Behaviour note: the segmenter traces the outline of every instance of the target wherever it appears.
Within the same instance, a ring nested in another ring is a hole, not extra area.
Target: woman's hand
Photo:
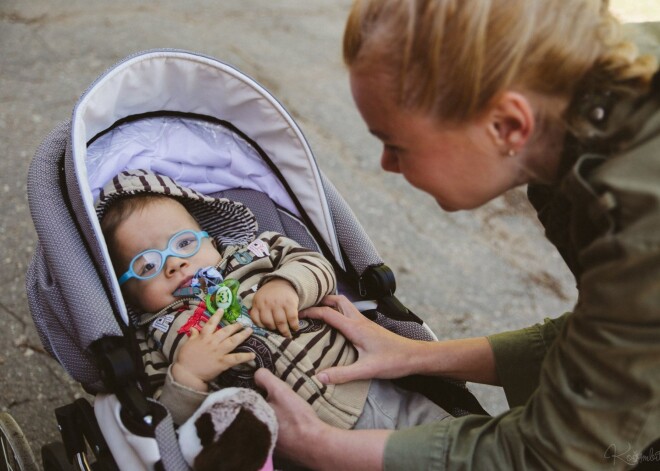
[[[172,375],[176,382],[196,390],[204,392],[208,390],[207,382],[230,368],[255,359],[255,353],[230,353],[252,334],[252,328],[243,329],[242,325],[237,323],[226,326],[218,330],[217,327],[224,313],[220,309],[207,321],[200,331],[194,328],[190,330],[190,337],[180,348],[176,359],[172,367]]]
[[[269,370],[262,368],[255,373],[255,380],[258,386],[267,391],[267,401],[275,411],[278,421],[278,435],[276,451],[278,455],[311,469],[326,470],[383,470],[383,458],[386,440],[392,431],[378,430],[344,430],[333,427],[321,421],[307,402],[293,392],[289,385],[273,375]]]
[[[255,372],[255,383],[267,392],[267,401],[275,411],[278,421],[277,454],[288,460],[300,463],[306,461],[301,454],[307,451],[313,452],[319,445],[318,439],[325,429],[331,428],[317,417],[311,406],[303,399],[292,391],[291,387],[275,376],[268,369],[261,368]]]
[[[264,327],[270,330],[277,330],[285,337],[291,337],[290,329],[297,331],[299,327],[298,314],[299,296],[291,283],[284,279],[280,279],[276,278],[269,281],[264,284],[258,289],[253,298],[252,307],[250,311],[250,316],[253,322],[259,326]]]
[[[351,365],[329,368],[316,375],[323,384],[339,384],[361,379],[381,378],[385,379],[401,377],[414,373],[415,361],[417,355],[423,351],[425,342],[408,339],[395,334],[381,327],[363,316],[351,302],[345,296],[329,295],[322,300],[323,306],[309,308],[301,312],[301,316],[321,320],[338,330],[353,343],[359,354],[358,360]]]

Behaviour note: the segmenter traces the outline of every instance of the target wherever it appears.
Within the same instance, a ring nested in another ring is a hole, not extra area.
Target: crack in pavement
[[[3,407],[4,410],[9,411],[13,408],[19,407],[32,402],[37,401],[57,401],[61,400],[61,396],[53,396],[37,395],[36,397],[30,398],[26,398],[12,401],[7,404]]]
[[[0,21],[3,21],[11,23],[29,25],[42,23],[47,18],[47,14],[40,15],[36,17],[28,17],[24,16],[19,13],[15,12],[9,13],[0,13]]]
[[[28,324],[22,317],[14,312],[1,302],[0,303],[0,309],[4,311],[12,317],[24,327],[26,327]]]

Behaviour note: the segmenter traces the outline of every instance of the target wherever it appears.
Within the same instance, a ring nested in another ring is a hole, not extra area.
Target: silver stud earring
[[[515,150],[512,148],[510,148],[507,153],[507,156],[510,157],[514,157],[516,154]]]

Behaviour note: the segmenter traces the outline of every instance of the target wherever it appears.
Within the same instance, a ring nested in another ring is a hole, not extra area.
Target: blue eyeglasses
[[[130,262],[128,271],[121,276],[118,281],[121,286],[130,279],[135,278],[142,280],[147,280],[156,276],[161,272],[167,258],[171,256],[175,256],[181,258],[188,258],[196,254],[199,250],[201,246],[201,242],[203,238],[209,238],[208,233],[204,231],[184,230],[173,235],[170,239],[165,250],[150,249],[139,253]]]

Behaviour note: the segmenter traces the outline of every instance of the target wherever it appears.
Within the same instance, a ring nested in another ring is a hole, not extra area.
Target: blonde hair
[[[599,0],[356,0],[349,16],[344,36],[343,51],[345,63],[352,69],[375,71],[385,74],[400,106],[425,111],[440,121],[461,123],[477,117],[504,90],[516,88],[571,100],[586,80],[596,77],[598,83],[607,82],[610,89],[641,93],[647,89],[657,65],[653,56],[638,56],[636,46],[622,36],[620,25],[607,9],[607,1]]]

